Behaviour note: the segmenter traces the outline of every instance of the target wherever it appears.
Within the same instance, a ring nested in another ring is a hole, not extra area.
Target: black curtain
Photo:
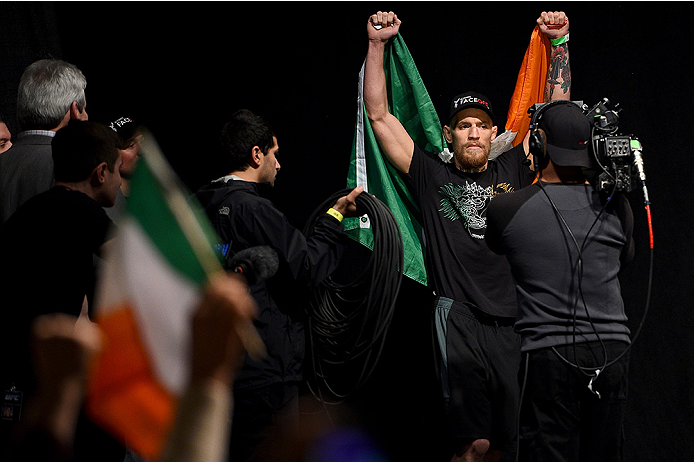
[[[0,103],[15,136],[18,131],[12,118],[17,82],[25,65],[44,56],[60,57],[79,66],[88,78],[87,96],[90,118],[105,121],[117,114],[149,120],[167,156],[191,190],[220,174],[212,154],[219,129],[230,112],[245,107],[268,116],[278,129],[282,167],[275,189],[275,201],[299,229],[322,200],[344,188],[354,130],[358,73],[367,50],[364,29],[369,15],[384,6],[370,2],[331,2],[327,17],[315,3],[278,2],[188,3],[97,2],[1,3],[0,30],[3,82]],[[688,134],[694,100],[690,88],[693,46],[689,36],[689,5],[678,3],[630,2],[570,2],[562,6],[571,20],[572,97],[592,105],[604,97],[621,105],[620,130],[641,139],[652,206],[654,237],[654,276],[648,316],[632,352],[626,432],[626,461],[694,460],[691,432],[694,427],[694,355],[692,303],[692,156]],[[533,2],[505,3],[407,2],[391,6],[404,22],[401,31],[440,114],[445,114],[450,97],[471,87],[493,99],[496,114],[505,114],[535,19],[546,5]],[[426,454],[430,446],[442,442],[428,367],[430,293],[418,284],[406,280],[383,361],[371,382],[353,399],[358,408],[367,409],[370,421],[389,446],[406,445],[412,453]],[[629,194],[636,218],[637,258],[621,277],[632,332],[640,325],[646,302],[650,255],[643,199],[639,190]]]

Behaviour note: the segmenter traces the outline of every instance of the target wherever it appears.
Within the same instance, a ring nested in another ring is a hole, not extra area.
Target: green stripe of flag
[[[195,200],[177,178],[159,152],[149,133],[145,138],[142,156],[132,176],[130,194],[127,205],[127,213],[136,220],[162,255],[171,265],[178,272],[200,286],[207,280],[210,270],[209,259],[206,263],[200,256],[200,247],[210,256],[214,256],[214,264],[220,264],[221,256],[214,253],[214,246],[219,242],[217,236],[208,219]],[[181,220],[182,215],[198,229],[194,236],[182,228]],[[173,194],[186,199],[173,206],[167,197]],[[164,169],[165,178],[162,177],[161,169]]]
[[[365,190],[382,200],[392,211],[401,229],[404,248],[404,275],[422,284],[428,284],[422,243],[423,239],[419,209],[395,168],[384,159],[365,113],[363,101],[363,67],[360,82],[356,127],[347,182],[347,187],[364,186]],[[439,117],[401,35],[397,35],[387,44],[384,57],[384,64],[391,112],[398,118],[417,145],[434,153],[441,153],[446,146]],[[373,235],[366,219],[345,219],[345,228],[351,237],[369,248],[373,248]]]
[[[399,34],[390,41],[385,60],[385,66],[386,78],[389,84],[388,93],[390,97],[391,112],[399,119],[416,144],[426,150],[437,154],[442,152],[447,145],[443,134],[442,127],[438,115],[411,55],[401,35]]]

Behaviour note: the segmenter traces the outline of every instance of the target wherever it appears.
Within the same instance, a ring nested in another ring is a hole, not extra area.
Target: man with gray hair
[[[44,59],[33,63],[26,68],[19,82],[17,102],[17,116],[22,130],[11,148],[0,156],[0,224],[4,223],[22,203],[34,196],[51,188],[54,182],[51,142],[56,131],[67,125],[70,119],[87,120],[85,89],[87,83],[84,75],[76,66],[60,60]]]

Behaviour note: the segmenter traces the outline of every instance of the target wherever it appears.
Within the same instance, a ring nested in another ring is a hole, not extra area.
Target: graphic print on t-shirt
[[[486,229],[486,209],[492,197],[498,194],[511,192],[515,189],[507,183],[502,183],[492,186],[483,187],[474,182],[465,181],[465,184],[457,184],[449,183],[440,187],[438,192],[444,197],[439,201],[440,207],[438,211],[443,213],[445,217],[452,221],[463,220],[463,226],[472,237],[478,239],[484,239],[484,233]]]

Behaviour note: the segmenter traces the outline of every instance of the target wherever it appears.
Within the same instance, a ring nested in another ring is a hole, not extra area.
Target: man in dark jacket
[[[286,300],[288,283],[292,289],[298,287],[296,281],[302,282],[304,287],[318,284],[336,269],[348,241],[341,223],[343,217],[358,216],[355,199],[363,190],[359,187],[341,198],[322,216],[318,218],[310,235],[305,236],[289,223],[287,219],[265,195],[272,187],[279,169],[277,139],[271,127],[260,117],[247,110],[239,110],[222,130],[220,145],[230,173],[201,188],[195,195],[205,209],[225,246],[224,253],[228,262],[238,251],[257,246],[269,246],[277,252],[279,263],[277,275],[265,281],[257,281],[250,287],[259,309],[256,327],[268,350],[267,359],[260,361],[247,358],[234,384],[235,405],[230,442],[230,460],[246,461],[262,441],[269,426],[281,419],[298,417],[298,395],[305,349],[304,324],[304,303],[299,302],[296,290],[291,291],[292,300]]]

